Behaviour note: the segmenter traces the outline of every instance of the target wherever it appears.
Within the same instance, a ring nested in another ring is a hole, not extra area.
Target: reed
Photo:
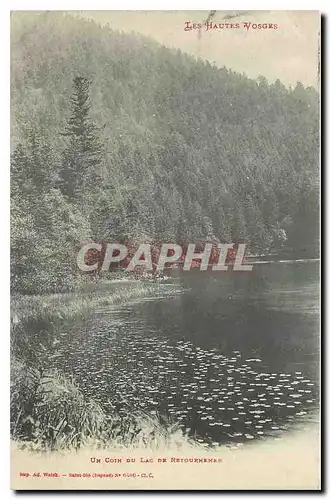
[[[50,367],[50,352],[49,348],[60,324],[87,318],[94,310],[150,296],[157,296],[178,293],[178,287],[139,281],[124,283],[102,283],[91,289],[74,293],[34,296],[13,296],[11,304],[11,437],[20,448],[39,451],[44,450],[78,449],[83,446],[90,446],[100,448],[113,447],[138,448],[144,447],[151,449],[192,445],[190,439],[177,425],[157,415],[153,417],[140,412],[132,416],[129,408],[125,415],[120,415],[114,410],[105,410],[98,402],[85,397],[74,379]]]
[[[89,316],[94,309],[128,302],[129,300],[140,299],[149,296],[157,296],[178,293],[178,288],[174,285],[167,285],[151,282],[147,282],[131,281],[133,282],[119,283],[99,284],[87,291],[82,290],[76,293],[69,293],[46,295],[37,295],[33,296],[21,295],[13,296],[11,300],[11,321],[13,326],[29,319],[38,319],[53,322],[63,321],[81,316]]]
[[[84,396],[73,378],[67,377],[55,370],[48,370],[42,371],[27,365],[24,361],[14,358],[11,365],[11,436],[20,449],[26,449],[30,451],[52,451],[70,449],[78,449],[84,447],[105,449],[110,448],[145,448],[150,450],[179,448],[185,446],[197,447],[177,424],[166,420],[160,416],[149,416],[141,412],[133,416],[129,408],[126,415],[119,415],[115,410],[106,412],[97,402]]]

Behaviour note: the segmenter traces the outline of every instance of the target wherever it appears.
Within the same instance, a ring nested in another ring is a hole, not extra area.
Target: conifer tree
[[[99,175],[98,167],[101,165],[103,156],[103,147],[98,136],[98,129],[94,122],[90,119],[90,83],[88,79],[84,77],[75,77],[73,81],[73,88],[70,102],[71,114],[67,122],[63,136],[67,137],[68,143],[63,154],[63,164],[60,174],[62,180],[61,187],[63,193],[70,197],[83,197],[86,193],[88,186],[91,188],[91,183],[95,183],[96,179]]]

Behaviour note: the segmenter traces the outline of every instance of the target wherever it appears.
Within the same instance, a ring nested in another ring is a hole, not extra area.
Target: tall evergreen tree
[[[88,79],[84,77],[75,77],[73,81],[73,88],[70,102],[71,114],[67,122],[63,136],[67,137],[68,143],[63,154],[63,164],[60,172],[62,192],[69,197],[75,196],[82,197],[86,194],[87,188],[91,189],[91,183],[95,183],[100,174],[98,169],[101,165],[103,156],[103,146],[98,136],[98,129],[90,117],[90,83]]]

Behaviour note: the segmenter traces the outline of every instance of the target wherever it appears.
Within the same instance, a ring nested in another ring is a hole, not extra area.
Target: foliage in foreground
[[[173,294],[177,290],[172,287],[151,283],[134,282],[118,285],[104,284],[104,291],[98,289],[79,294],[66,294],[35,296],[17,296],[12,299],[11,358],[11,435],[20,447],[32,450],[43,450],[76,449],[82,446],[97,447],[147,447],[151,449],[191,445],[190,441],[176,425],[156,417],[152,418],[141,413],[132,416],[129,408],[126,416],[119,415],[115,409],[106,412],[101,405],[84,395],[73,378],[67,376],[52,367],[53,352],[58,328],[62,323],[72,320],[87,318],[94,309],[124,302],[129,300],[169,293]]]
[[[127,415],[123,416],[113,413],[106,413],[99,404],[90,399],[86,399],[74,381],[55,370],[47,370],[43,372],[28,366],[22,361],[15,358],[12,360],[11,387],[11,437],[18,443],[20,448],[32,451],[75,449],[86,446],[100,448],[147,448],[151,450],[159,448],[173,448],[183,446],[194,445],[177,425],[157,418],[152,418],[142,413],[132,416],[129,407]]]

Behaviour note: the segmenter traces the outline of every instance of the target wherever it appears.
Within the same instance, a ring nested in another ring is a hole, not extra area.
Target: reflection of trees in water
[[[183,286],[190,290],[172,300],[142,304],[137,312],[141,320],[157,335],[162,335],[175,340],[189,340],[194,344],[208,349],[216,347],[225,353],[239,348],[240,352],[262,357],[267,362],[285,364],[314,355],[317,349],[316,330],[316,318],[313,314],[307,317],[305,303],[314,301],[315,297],[308,293],[298,302],[298,297],[303,281],[300,267],[275,265],[267,271],[261,267],[253,272],[247,273],[224,273],[220,276],[214,277],[215,273],[198,273],[182,276]],[[316,268],[310,267],[310,271],[304,271],[304,282],[316,280]],[[290,289],[293,293],[286,295],[286,290]]]

